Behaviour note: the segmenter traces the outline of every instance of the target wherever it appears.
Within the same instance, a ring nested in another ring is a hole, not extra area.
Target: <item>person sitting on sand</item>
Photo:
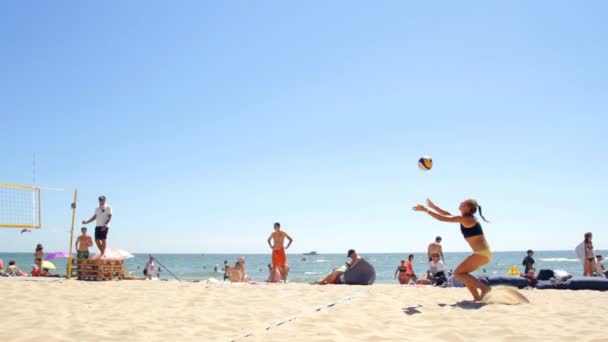
[[[290,269],[289,265],[288,264],[284,264],[286,265],[283,268],[283,273],[284,277],[283,282],[285,283],[289,282],[287,280]]]
[[[43,268],[42,275],[40,276],[45,277],[54,277],[53,273],[52,275],[49,269],[47,268]]]
[[[596,270],[598,274],[604,277],[608,278],[608,272],[604,264],[604,257],[601,255],[596,255],[597,261],[596,266]]]
[[[422,279],[416,280],[416,285],[428,285],[439,286],[444,285],[447,281],[448,276],[447,269],[444,264],[440,259],[440,255],[438,253],[434,253],[431,257],[433,261],[429,262],[428,269]]]
[[[274,268],[271,264],[268,264],[269,278],[268,276],[267,282],[272,283],[277,283],[281,281],[281,275],[278,269]]]
[[[397,278],[397,275],[399,275],[398,280],[400,284],[407,284],[406,280],[405,282],[407,269],[406,264],[406,260],[401,260],[401,262],[400,266],[398,266],[395,272],[394,278]]]
[[[87,227],[81,227],[81,235],[77,239],[75,246],[77,250],[77,259],[89,259],[89,248],[93,246],[93,242],[92,237],[87,234]]]
[[[34,277],[38,277],[42,276],[42,259],[40,258],[36,258],[34,266],[31,272],[31,276]]]
[[[43,245],[39,243],[36,248],[35,251],[34,256],[35,254],[35,259],[34,259],[36,262],[36,259],[44,259],[44,252]]]
[[[427,272],[432,282],[432,285],[436,286],[440,286],[444,284],[449,276],[447,269],[444,263],[441,259],[439,253],[432,254],[432,260],[429,264],[429,268]]]
[[[432,260],[432,256],[434,253],[438,253],[440,257],[440,260],[444,261],[444,257],[441,243],[442,239],[440,236],[437,236],[434,242],[430,243],[427,249],[427,255],[430,263]]]
[[[281,279],[286,282],[286,277],[285,266],[287,261],[286,256],[285,250],[289,248],[294,240],[285,232],[280,230],[280,223],[276,222],[278,223],[274,223],[274,231],[269,237],[267,241],[269,246],[272,250],[272,260],[273,272],[278,269],[281,274]],[[284,241],[285,239],[289,240],[287,246],[284,246]]]
[[[16,265],[16,261],[14,260],[10,260],[8,266],[6,270],[6,274],[9,276],[20,276],[24,274]]]
[[[439,221],[454,223],[459,223],[461,232],[463,236],[473,251],[473,254],[469,256],[458,265],[454,272],[455,277],[462,282],[463,282],[472,295],[475,301],[481,301],[491,289],[488,285],[484,284],[470,274],[484,265],[490,262],[492,258],[492,253],[486,240],[481,225],[474,216],[479,210],[479,214],[483,220],[487,222],[482,214],[481,206],[473,199],[467,199],[462,202],[459,208],[461,215],[453,215],[435,205],[431,200],[427,199],[428,208],[423,205],[416,205],[413,209],[416,211],[423,211]]]
[[[235,264],[235,266],[230,268],[230,276],[229,278],[231,282],[250,282],[250,280],[246,273],[245,268],[245,258],[241,256]]]
[[[349,268],[353,267],[356,264],[362,259],[357,253],[354,249],[350,249],[347,253],[348,258],[346,263],[340,267],[334,268],[330,274],[324,278],[314,283],[319,285],[336,284],[341,284],[340,276]]]
[[[536,274],[535,269],[530,269],[527,273],[523,273],[519,276],[521,276],[529,280],[530,280],[531,286],[534,287],[535,287],[538,282],[538,278]]]

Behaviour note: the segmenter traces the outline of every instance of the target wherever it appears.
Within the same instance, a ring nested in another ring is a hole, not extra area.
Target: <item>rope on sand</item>
[[[360,291],[348,296],[328,303],[314,309],[310,313],[314,313],[322,311],[324,309],[330,308],[335,306],[338,304],[354,299],[368,292],[366,291]],[[273,323],[267,326],[264,330],[267,331],[295,320],[299,317],[293,315],[292,317],[279,321]],[[234,342],[241,339],[254,336],[254,331],[237,337],[231,340],[231,342]]]

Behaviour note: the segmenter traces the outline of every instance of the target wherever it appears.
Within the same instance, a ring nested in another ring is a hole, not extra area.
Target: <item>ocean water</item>
[[[221,269],[226,259],[232,266],[240,256],[244,256],[246,260],[246,271],[253,280],[260,281],[266,280],[268,276],[267,266],[271,258],[270,254],[248,254],[244,255],[228,254],[151,254],[178,277],[184,280],[205,280],[211,278],[223,280],[223,273]],[[325,276],[335,267],[342,265],[346,260],[346,254],[320,254],[316,255],[288,254],[288,263],[291,269],[288,280],[292,282],[312,282]],[[544,269],[554,269],[564,270],[574,275],[582,275],[582,266],[576,258],[574,251],[537,251],[535,257],[537,270]],[[395,283],[394,273],[401,259],[407,258],[407,254],[384,253],[361,253],[361,255],[373,264],[376,270],[378,283]],[[511,266],[516,265],[522,270],[521,262],[527,253],[523,252],[495,252],[491,262],[475,274],[505,274]],[[31,271],[33,263],[33,253],[0,253],[0,259],[4,260],[5,268],[9,260],[15,260],[20,268],[26,272]],[[133,258],[125,260],[128,273],[138,276],[142,276],[143,268],[148,259],[148,254],[138,254]],[[460,261],[471,253],[445,253],[447,268],[454,269]],[[414,268],[416,274],[421,274],[425,271],[428,264],[426,254],[415,253]],[[52,260],[57,268],[53,273],[64,275],[66,271],[66,260],[62,259]],[[174,279],[163,267],[161,274],[161,279]],[[216,264],[221,272],[213,272]],[[606,251],[597,251],[598,254],[607,255]]]

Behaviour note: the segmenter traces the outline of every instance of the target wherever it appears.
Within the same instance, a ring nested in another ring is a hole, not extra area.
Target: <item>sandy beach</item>
[[[219,283],[214,284],[149,281],[88,282],[60,279],[31,279],[0,279],[2,306],[0,320],[4,329],[2,341],[91,341],[95,340],[114,341],[234,341],[406,341],[432,338],[437,341],[525,341],[546,339],[563,340],[606,341],[606,336],[600,325],[608,311],[608,298],[604,293],[591,291],[521,290],[530,304],[506,305],[523,302],[510,289],[495,288],[485,304],[458,303],[469,296],[466,290],[392,285],[356,286],[314,286],[305,284],[259,285]]]

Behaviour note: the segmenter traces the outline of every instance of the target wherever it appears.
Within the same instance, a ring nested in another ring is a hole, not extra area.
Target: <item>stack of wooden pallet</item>
[[[117,279],[124,279],[124,269],[125,269],[123,260],[101,259],[74,259],[74,267],[71,269],[76,272],[76,276],[78,280],[103,281]]]

